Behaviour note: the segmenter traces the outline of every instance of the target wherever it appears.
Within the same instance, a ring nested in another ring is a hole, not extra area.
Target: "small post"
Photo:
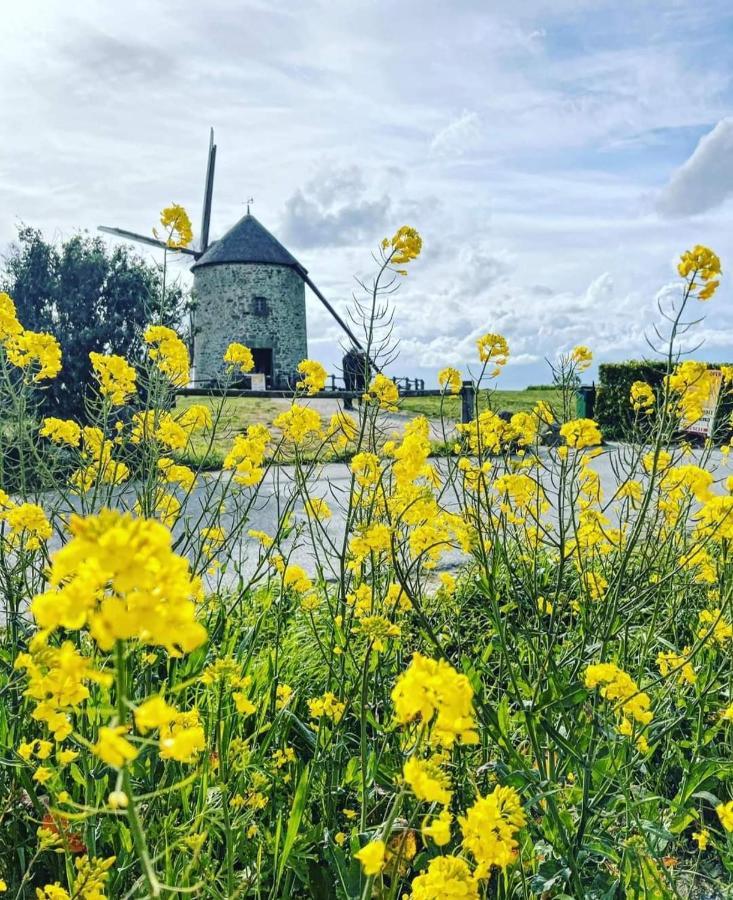
[[[472,380],[464,380],[462,384],[461,395],[461,424],[468,424],[473,420],[475,411],[475,387]]]

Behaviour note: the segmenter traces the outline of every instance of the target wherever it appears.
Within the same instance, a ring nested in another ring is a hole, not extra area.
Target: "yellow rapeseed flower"
[[[488,373],[490,377],[496,377],[500,372],[503,366],[507,364],[509,356],[509,348],[506,339],[501,335],[493,333],[486,333],[477,340],[477,347],[480,361],[486,365],[493,364],[493,368]]]
[[[188,383],[190,366],[190,361],[187,347],[175,332],[166,326],[158,325],[152,325],[147,328],[143,335],[145,343],[150,347],[149,355],[160,372],[169,379],[172,384],[177,387],[183,387]]]
[[[127,726],[108,727],[104,726],[99,729],[98,741],[92,748],[93,753],[110,766],[119,769],[137,757],[137,751],[134,747],[125,737],[128,731]]]
[[[228,364],[229,371],[237,368],[241,373],[250,373],[254,368],[254,358],[250,349],[246,346],[237,342],[232,342],[229,345],[222,359]]]
[[[52,527],[44,511],[39,505],[26,502],[0,512],[0,520],[4,520],[8,524],[10,543],[16,546],[23,544],[27,550],[38,550],[43,543],[51,537],[53,532]]]
[[[178,249],[189,246],[193,240],[193,232],[190,219],[184,207],[174,203],[162,210],[160,216],[160,223],[166,233],[162,238],[170,249]],[[154,237],[159,238],[157,229],[153,228]]]
[[[176,716],[179,712],[167,703],[159,694],[147,699],[137,707],[134,713],[135,723],[141,734],[145,734],[149,731],[166,727]]]
[[[310,715],[314,719],[324,718],[329,718],[336,723],[342,718],[345,708],[345,703],[339,701],[333,692],[327,692],[320,698],[315,698],[307,701]]]
[[[598,424],[594,420],[584,418],[569,421],[563,424],[560,429],[560,434],[565,440],[568,447],[579,449],[595,446],[601,443],[602,439]]]
[[[65,444],[69,446],[76,447],[80,445],[82,432],[80,426],[72,420],[68,420],[52,417],[45,417],[39,432],[40,436],[49,438],[52,442],[61,445]]]
[[[406,725],[418,719],[431,727],[431,742],[449,747],[457,740],[464,743],[476,743],[478,739],[474,717],[473,690],[467,677],[459,673],[445,660],[433,660],[415,652],[409,666],[399,677],[391,694],[397,720],[401,724]]]
[[[318,412],[310,407],[300,405],[294,403],[290,408],[276,417],[273,421],[273,425],[281,430],[285,439],[297,445],[302,443],[310,436],[321,437],[322,420]]]
[[[473,856],[476,861],[476,869],[474,873],[477,878],[485,878],[489,876],[493,867],[504,869],[516,860],[518,853],[518,845],[515,835],[522,828],[526,821],[526,817],[522,809],[518,793],[512,787],[498,786],[488,796],[479,798],[463,817],[459,817],[463,838],[463,845]]]
[[[429,838],[438,846],[445,846],[450,842],[451,836],[451,825],[453,818],[448,809],[443,809],[438,816],[430,820],[426,819],[422,825],[421,832],[424,838]]]
[[[453,394],[458,394],[462,386],[462,380],[460,371],[452,367],[447,367],[438,371],[438,383],[441,388]]]
[[[403,776],[405,781],[410,787],[417,798],[431,803],[436,802],[446,806],[450,803],[452,796],[447,775],[441,770],[437,762],[430,760],[421,760],[413,756],[405,762],[403,770]]]
[[[636,381],[631,385],[630,392],[630,399],[632,407],[636,413],[640,411],[650,414],[656,401],[656,395],[650,385],[642,381]]]
[[[385,864],[386,846],[384,840],[378,839],[369,842],[359,851],[355,854],[355,858],[361,862],[364,873],[368,876],[373,876],[379,874],[383,869]]]
[[[422,238],[414,227],[407,226],[401,226],[391,238],[384,238],[381,244],[382,249],[386,254],[391,263],[397,265],[404,265],[419,257],[422,247]],[[399,274],[407,274],[403,272]]]
[[[0,342],[5,343],[8,339],[13,337],[22,333],[23,329],[18,319],[15,304],[11,297],[6,293],[0,291]]]
[[[399,391],[397,386],[391,379],[379,372],[372,380],[364,396],[366,402],[378,403],[380,409],[391,411],[396,410],[399,399]]]
[[[417,876],[413,881],[411,887],[411,900],[447,900],[447,898],[461,898],[461,900],[479,900],[479,882],[476,876],[472,874],[468,864],[462,858],[448,855],[436,857],[430,860],[427,871]]]
[[[117,640],[137,639],[146,644],[165,646],[172,655],[177,656],[195,649],[206,639],[206,629],[196,621],[194,600],[200,595],[200,583],[191,577],[187,560],[173,552],[171,535],[168,529],[154,520],[135,518],[128,513],[104,510],[98,515],[85,518],[72,514],[69,526],[71,538],[52,558],[47,591],[35,597],[32,604],[33,615],[41,628],[52,630],[57,628],[78,629],[86,625],[101,649],[110,650]]]
[[[89,355],[91,361],[93,374],[99,385],[99,391],[102,396],[108,398],[113,405],[122,405],[136,390],[136,383],[137,373],[124,357],[117,355],[108,355],[92,352]]]
[[[300,362],[297,368],[298,373],[303,377],[296,384],[296,389],[305,391],[310,396],[317,394],[325,388],[327,377],[327,372],[320,362],[313,360],[307,359]]]
[[[56,338],[49,334],[24,330],[8,338],[5,343],[8,359],[17,368],[34,370],[33,381],[37,382],[54,378],[62,369],[62,355],[61,348]]]
[[[690,292],[697,295],[698,299],[705,301],[711,298],[720,284],[721,264],[717,255],[709,248],[702,245],[695,245],[692,250],[685,251],[681,256],[677,269],[679,274],[688,281]]]
[[[593,357],[591,350],[586,345],[577,345],[570,353],[570,359],[578,373],[587,370],[592,363]]]
[[[716,812],[724,829],[729,832],[733,832],[733,801],[730,801],[724,804],[719,804],[716,808]]]

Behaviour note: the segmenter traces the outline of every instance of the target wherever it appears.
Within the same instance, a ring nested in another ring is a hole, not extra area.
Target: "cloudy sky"
[[[407,222],[424,235],[424,251],[395,300],[401,355],[393,373],[432,377],[439,365],[472,363],[475,337],[488,330],[506,334],[514,357],[502,380],[508,387],[546,380],[544,358],[584,341],[602,362],[650,353],[644,339],[657,317],[655,300],[673,281],[675,256],[698,241],[714,247],[731,271],[698,333],[706,340],[701,357],[733,360],[733,7],[728,0],[404,0],[398,4],[381,0],[175,0],[34,0],[4,4],[0,64],[0,252],[7,247],[20,220],[58,238],[105,223],[148,232],[162,206],[174,201],[186,205],[198,226],[209,125],[214,125],[219,149],[211,230],[216,238],[243,214],[246,197],[255,197],[253,211],[306,266],[323,291],[339,305],[348,302],[356,275],[368,275],[375,242]],[[340,333],[314,298],[308,300],[310,354],[333,365]]]

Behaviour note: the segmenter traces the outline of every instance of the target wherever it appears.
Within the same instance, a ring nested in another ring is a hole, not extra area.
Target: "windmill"
[[[193,271],[212,264],[233,262],[255,264],[271,263],[291,267],[311,290],[347,335],[354,347],[363,351],[362,345],[351,329],[311,279],[306,269],[251,215],[248,202],[246,216],[218,241],[209,242],[212,203],[217,146],[214,142],[214,131],[212,127],[210,137],[206,171],[200,234],[197,246],[180,248],[176,251],[194,258]],[[158,248],[168,249],[166,242],[150,236],[111,226],[99,226],[98,230],[112,236]],[[231,249],[246,240],[254,241],[262,258],[231,258]]]

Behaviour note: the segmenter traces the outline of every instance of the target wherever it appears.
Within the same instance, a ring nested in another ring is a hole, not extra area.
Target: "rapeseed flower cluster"
[[[149,346],[149,356],[159,370],[171,383],[175,387],[184,387],[188,383],[189,377],[190,361],[187,347],[172,328],[160,325],[150,325],[143,335],[145,343]]]
[[[452,394],[459,394],[462,384],[461,373],[456,369],[452,367],[448,367],[440,370],[437,377],[439,386]]]
[[[62,369],[62,353],[59,343],[51,334],[39,333],[24,329],[17,317],[15,305],[11,297],[6,292],[0,292],[0,345],[4,348],[8,361],[14,366],[23,370],[27,370],[33,382],[38,382],[55,378]]]
[[[699,421],[703,415],[705,406],[711,391],[711,377],[706,363],[686,360],[677,365],[672,373],[665,379],[668,390],[677,398],[677,412],[683,424],[689,426]]]
[[[422,247],[422,238],[414,227],[407,226],[401,226],[391,238],[384,238],[381,244],[382,249],[390,263],[400,266],[404,265],[414,260],[420,255]],[[400,274],[406,274],[403,270]]]
[[[717,255],[710,249],[702,245],[696,245],[692,250],[686,251],[682,254],[677,268],[681,277],[687,279],[691,293],[695,294],[699,299],[705,301],[711,298],[719,286],[720,282],[721,264]]]
[[[648,695],[640,690],[635,682],[628,674],[613,663],[600,663],[587,666],[585,674],[585,683],[588,688],[600,687],[601,697],[613,703],[621,718],[619,729],[620,733],[631,736],[637,726],[646,727],[652,720],[651,701]],[[637,742],[641,751],[647,750],[646,739],[641,734]]]
[[[228,365],[228,369],[232,372],[235,368],[242,373],[250,373],[254,368],[255,364],[253,355],[250,349],[241,343],[231,342],[224,354],[223,359]]]
[[[450,747],[456,742],[471,744],[478,740],[475,723],[473,703],[473,690],[466,676],[458,673],[444,660],[433,660],[416,652],[405,672],[399,677],[391,694],[397,721],[404,726],[416,722],[429,729],[429,739],[432,744]]]
[[[570,353],[570,359],[576,372],[581,372],[585,371],[592,365],[593,355],[590,349],[584,345],[577,345]]]
[[[11,546],[17,547],[22,545],[28,550],[37,550],[51,537],[53,532],[52,527],[43,509],[37,504],[27,502],[19,504],[14,504],[9,501],[5,501],[4,508],[0,510],[0,522],[4,522],[8,527],[8,538]]]
[[[273,421],[273,425],[281,431],[285,440],[289,441],[296,445],[301,445],[309,438],[317,439],[321,437],[322,421],[319,413],[313,408],[293,403],[290,408],[276,417]]]
[[[642,412],[651,415],[656,401],[656,397],[652,388],[647,383],[640,381],[636,381],[631,385],[630,392],[630,398],[632,406],[635,412]]]
[[[322,364],[314,360],[307,359],[300,362],[297,368],[298,373],[303,377],[296,383],[296,388],[305,392],[310,396],[317,394],[325,388],[327,377],[327,373]]]
[[[480,879],[489,877],[494,868],[505,869],[516,860],[518,849],[516,834],[526,824],[526,817],[520,803],[520,797],[513,788],[497,786],[490,794],[477,800],[458,821],[462,831],[464,848],[472,855],[476,863],[474,876]]]
[[[92,365],[93,373],[99,385],[99,391],[102,397],[108,398],[113,405],[118,406],[123,404],[131,396],[135,393],[137,373],[124,357],[117,355],[107,355],[93,352],[89,354]]]
[[[580,418],[564,423],[560,429],[560,434],[565,440],[568,447],[578,450],[596,446],[601,443],[602,439],[600,430],[596,422],[590,419],[584,418]]]
[[[101,649],[110,650],[116,641],[135,638],[145,644],[163,646],[174,656],[189,652],[202,644],[206,638],[206,630],[196,619],[195,603],[201,592],[200,584],[190,575],[188,562],[173,552],[170,532],[160,523],[105,509],[98,515],[85,518],[73,515],[69,527],[72,539],[54,555],[49,575],[49,589],[33,598],[32,611],[37,624],[47,632],[61,628],[69,630],[87,629]]]
[[[66,445],[72,447],[77,447],[81,444],[82,431],[81,427],[77,423],[72,420],[66,420],[54,417],[45,417],[39,430],[39,435],[47,438],[57,445]]]
[[[377,404],[380,409],[390,411],[396,411],[399,399],[399,391],[396,383],[383,374],[379,373],[372,379],[364,396],[365,401]]]
[[[160,223],[165,232],[161,238],[154,227],[153,232],[154,236],[165,241],[168,248],[176,250],[189,246],[193,240],[193,232],[190,219],[184,207],[175,203],[161,210]]]
[[[477,340],[477,347],[480,361],[486,365],[492,366],[488,373],[490,377],[496,377],[507,363],[509,356],[509,348],[506,339],[501,335],[493,333],[486,333]]]

